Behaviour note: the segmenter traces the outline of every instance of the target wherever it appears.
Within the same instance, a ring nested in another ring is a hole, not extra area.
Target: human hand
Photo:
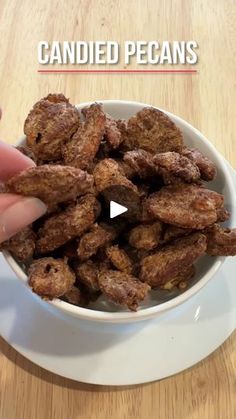
[[[0,193],[0,243],[8,239],[40,217],[45,213],[47,209],[45,204],[37,198],[25,197],[7,193]],[[11,146],[0,141],[0,183],[6,181],[11,177],[19,172],[35,165],[35,163],[30,159]],[[0,111],[0,119],[1,117],[1,109]]]

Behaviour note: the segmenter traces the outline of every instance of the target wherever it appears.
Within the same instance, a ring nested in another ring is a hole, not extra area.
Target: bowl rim
[[[157,316],[158,314],[171,309],[183,303],[193,296],[205,286],[207,282],[211,279],[223,264],[225,257],[216,257],[212,265],[199,281],[195,283],[192,287],[170,300],[147,308],[142,308],[136,312],[127,311],[121,312],[110,312],[102,311],[76,306],[64,301],[57,299],[45,302],[58,309],[77,318],[95,321],[119,323],[120,322],[126,323],[143,320]],[[224,175],[230,194],[230,204],[236,199],[236,193],[230,173],[225,160],[210,141],[197,129],[180,117],[161,108],[140,102],[121,100],[95,100],[98,102],[107,105],[123,105],[142,107],[152,107],[160,110],[169,116],[173,121],[178,123],[180,126],[188,129],[204,143],[206,144],[210,152],[214,155],[214,159],[217,163],[217,167],[220,167]],[[28,279],[26,275],[18,264],[8,251],[3,251],[4,257],[16,275],[31,291],[36,298],[42,302],[41,297],[33,293],[27,283]],[[75,106],[79,109],[89,105],[95,101],[90,101],[81,103]],[[234,205],[232,205],[232,218],[234,218]],[[26,137],[22,137],[18,142],[20,144]]]

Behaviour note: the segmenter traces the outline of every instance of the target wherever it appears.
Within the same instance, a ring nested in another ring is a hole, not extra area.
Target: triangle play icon
[[[125,207],[114,201],[110,201],[110,218],[114,218],[128,211],[129,210]]]

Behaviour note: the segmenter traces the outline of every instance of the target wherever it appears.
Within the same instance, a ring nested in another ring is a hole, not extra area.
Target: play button
[[[129,187],[122,185],[111,185],[103,190],[102,193],[104,200],[102,203],[104,216],[106,211],[106,217],[112,219],[118,216],[132,221],[133,222],[140,220],[140,212],[141,208],[140,203],[140,196],[136,191]]]
[[[118,203],[114,201],[110,201],[110,218],[114,218],[128,211],[128,210],[125,206],[121,205]]]

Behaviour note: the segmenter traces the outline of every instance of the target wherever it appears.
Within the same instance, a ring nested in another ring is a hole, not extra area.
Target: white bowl
[[[93,303],[90,308],[83,308],[75,306],[58,299],[48,302],[44,301],[34,293],[31,294],[43,304],[52,309],[62,311],[67,314],[77,318],[102,322],[125,323],[129,323],[143,320],[155,317],[160,313],[173,308],[183,303],[198,292],[211,279],[221,266],[225,258],[223,257],[217,257],[203,256],[197,263],[197,272],[191,286],[184,292],[177,295],[169,293],[165,291],[152,291],[151,297],[141,305],[137,312],[131,312],[124,309],[120,309],[115,305],[106,301],[103,297],[99,298],[97,302]],[[224,159],[210,142],[196,129],[182,119],[168,112],[164,111],[175,123],[183,132],[185,143],[189,146],[198,148],[216,164],[218,173],[215,181],[210,183],[209,187],[223,194],[225,198],[226,207],[231,211],[231,218],[228,224],[230,226],[236,215],[233,203],[235,202],[236,195],[233,183],[227,166]],[[120,119],[127,119],[136,113],[144,107],[151,106],[142,103],[116,100],[107,100],[103,101],[98,101],[103,103],[105,110],[115,118]],[[27,276],[19,265],[8,252],[4,252],[4,256],[9,264],[20,280],[27,284]],[[90,103],[83,103],[77,106],[80,109],[90,104]],[[24,142],[23,138],[20,143]]]

